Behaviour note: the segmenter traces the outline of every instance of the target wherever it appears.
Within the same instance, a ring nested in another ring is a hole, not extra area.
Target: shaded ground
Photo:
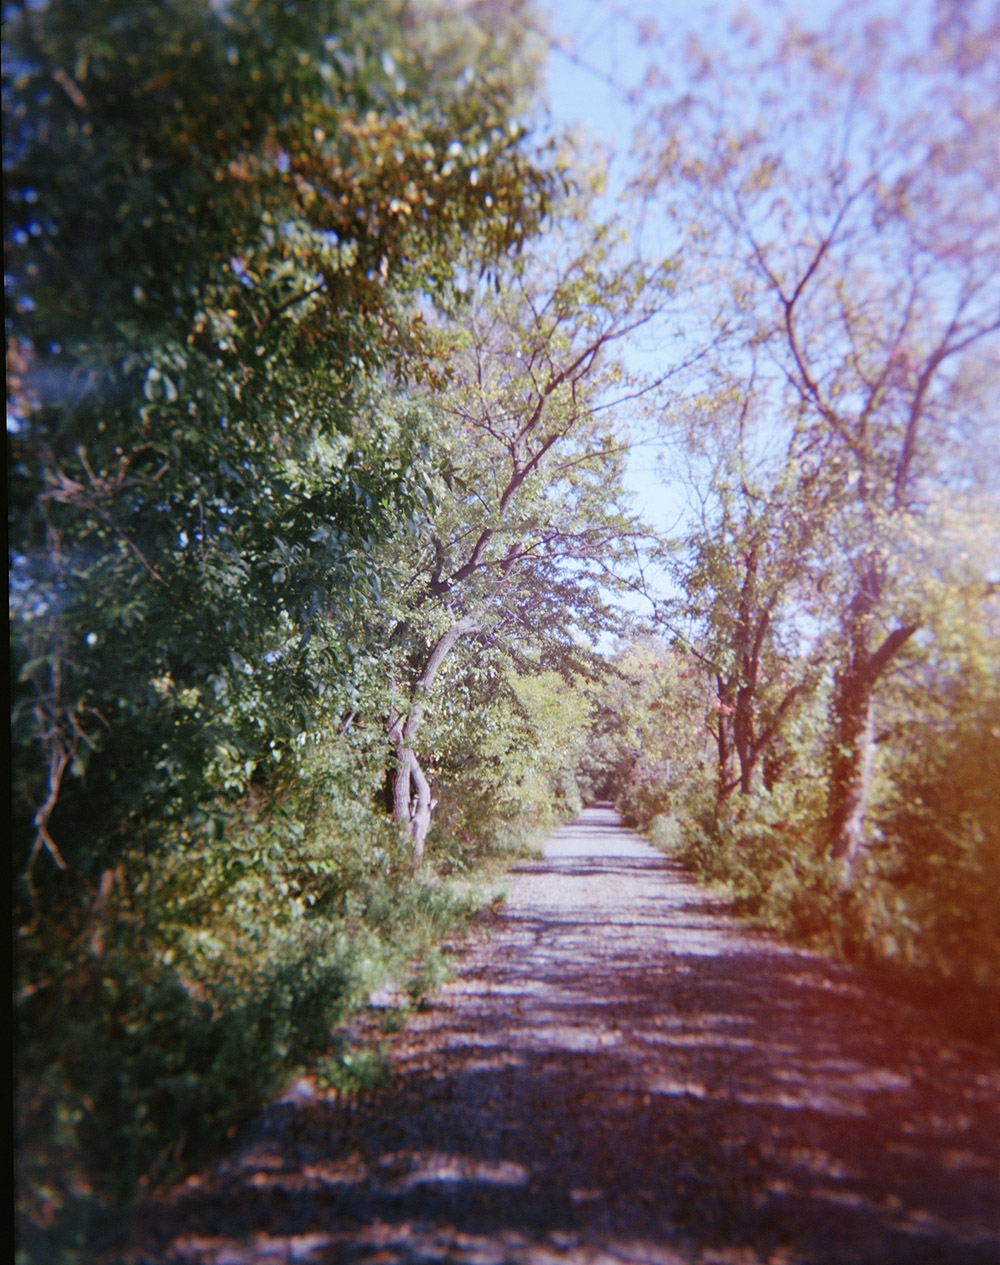
[[[397,1075],[391,1089],[348,1104],[305,1089],[268,1109],[232,1159],[146,1209],[127,1250],[131,1261],[218,1265],[288,1262],[377,1264],[607,1262],[934,1265],[1000,1262],[1000,1068],[986,1047],[947,1042],[918,1010],[865,987],[852,972],[757,936],[724,916],[683,873],[598,807],[551,838],[544,861],[523,868],[511,882],[509,901],[492,934],[471,946],[456,979],[395,1043]]]

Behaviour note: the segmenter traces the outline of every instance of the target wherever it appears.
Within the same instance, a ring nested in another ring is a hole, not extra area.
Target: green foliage
[[[670,573],[680,591],[658,614],[704,667],[714,695],[710,707],[677,705],[676,727],[710,731],[714,787],[695,775],[675,785],[654,767],[662,746],[640,719],[649,701],[639,694],[619,718],[623,760],[616,795],[630,820],[668,840],[700,875],[725,885],[740,907],[770,924],[857,960],[888,961],[950,979],[957,993],[997,978],[996,685],[997,435],[995,409],[998,326],[994,284],[1000,252],[996,227],[998,83],[993,70],[1000,32],[992,6],[933,7],[913,19],[846,3],[820,20],[738,26],[712,45],[691,41],[687,77],[648,80],[639,189],[664,203],[686,244],[680,276],[691,281],[690,374],[662,414],[687,463],[696,521],[673,551]],[[806,138],[792,157],[787,135]]]
[[[494,21],[490,33],[443,11],[425,45],[392,5],[254,0],[220,7],[180,0],[167,4],[25,5],[12,20],[4,106],[10,140],[6,168],[11,234],[12,483],[19,816],[27,822],[17,858],[32,878],[38,854],[73,869],[146,814],[190,810],[222,789],[241,794],[253,774],[317,719],[354,708],[371,669],[373,611],[393,581],[386,544],[429,511],[435,474],[432,421],[387,380],[430,373],[425,333],[432,306],[454,307],[470,269],[483,268],[537,227],[553,183],[532,160],[512,115],[529,80],[498,60],[517,38],[511,25]],[[479,75],[475,98],[454,82],[465,69]]]
[[[724,246],[729,311],[712,330],[719,357],[694,356],[695,400],[672,404],[710,477],[702,522],[676,555],[683,637],[625,645],[606,670],[592,647],[627,625],[611,601],[648,537],[622,498],[625,454],[616,426],[650,387],[617,354],[625,337],[659,319],[674,297],[675,263],[642,266],[626,253],[626,235],[590,217],[559,159],[533,149],[521,125],[539,55],[520,3],[469,6],[438,0],[67,1],[9,6],[4,69],[14,778],[22,1251],[25,1260],[79,1259],[95,1217],[207,1157],[283,1080],[316,1060],[319,1083],[344,1093],[377,1089],[387,1072],[382,1048],[352,1045],[342,1025],[388,982],[408,998],[387,1029],[447,976],[441,943],[469,920],[477,902],[437,881],[518,853],[588,797],[613,795],[625,816],[764,922],[857,957],[887,957],[986,983],[1000,964],[1000,848],[989,796],[997,783],[997,645],[982,616],[991,563],[941,503],[965,471],[957,428],[986,416],[995,226],[968,191],[963,160],[992,132],[990,100],[951,82],[951,108],[902,120],[886,148],[864,71],[832,77],[857,98],[852,155],[909,166],[910,180],[826,180],[767,151],[767,129],[706,147],[707,167],[675,150],[651,157],[651,178],[702,198],[689,248]],[[847,894],[828,863],[824,829],[837,683],[877,680],[883,706],[868,841]],[[424,870],[386,811],[387,782],[406,769],[418,791],[394,803],[399,821],[433,805],[421,762],[439,797]],[[693,94],[670,118],[699,144],[723,121]],[[951,74],[944,43],[920,73]],[[949,142],[927,149],[920,120]],[[753,210],[733,219],[727,188]],[[779,429],[780,461],[761,439]],[[729,75],[737,96],[759,81]]]
[[[42,1230],[39,1258],[83,1233],[85,1203],[102,1206],[203,1158],[294,1067],[329,1048],[332,1029],[385,978],[414,979],[417,994],[439,976],[431,946],[468,917],[470,904],[419,879],[377,803],[384,773],[389,659],[384,632],[399,616],[404,561],[434,515],[450,464],[435,392],[447,384],[437,353],[442,329],[467,304],[469,289],[535,233],[561,180],[532,149],[517,118],[531,89],[535,54],[514,5],[495,11],[349,0],[239,0],[219,6],[194,0],[68,2],[5,9],[4,108],[10,406],[14,796],[23,1239]]]
[[[320,1056],[319,1080],[345,1092],[380,1084],[385,1064],[378,1052],[352,1051],[336,1029],[387,981],[404,980],[413,999],[439,984],[447,965],[435,945],[464,926],[477,907],[475,899],[414,878],[395,831],[383,816],[349,811],[341,822],[333,809],[306,830],[289,814],[248,816],[214,846],[174,847],[170,866],[124,866],[97,939],[75,946],[57,945],[49,960],[52,975],[24,989],[18,1009],[23,1041],[19,1056],[22,1217],[27,1259],[45,1259],[51,1243],[45,1227],[66,1225],[88,1205],[92,1214],[201,1163],[295,1071]]]
[[[646,831],[655,817],[679,814],[690,795],[711,777],[710,733],[706,727],[710,703],[710,687],[702,667],[694,657],[650,638],[624,645],[608,664],[603,678],[590,687],[593,717],[581,763],[587,786],[613,800],[627,825]]]
[[[479,287],[471,294],[463,325],[446,331],[440,341],[442,363],[448,365],[448,390],[431,401],[441,415],[443,446],[448,455],[419,544],[403,563],[410,600],[386,637],[399,651],[393,666],[392,732],[400,775],[394,789],[396,817],[408,822],[416,848],[420,849],[429,821],[431,795],[427,778],[437,745],[424,735],[432,711],[448,707],[448,691],[465,691],[462,674],[482,665],[561,671],[567,677],[593,659],[593,645],[623,621],[609,602],[647,533],[626,509],[622,479],[625,453],[613,430],[615,407],[645,387],[627,375],[616,353],[626,333],[650,320],[670,287],[666,267],[648,272],[625,257],[620,232],[593,222],[578,197],[561,201],[560,233],[498,268],[496,289]]]
[[[803,777],[756,798],[738,797],[719,813],[713,796],[693,801],[683,841],[676,855],[702,877],[725,888],[739,911],[752,915],[763,924],[809,941],[821,941],[837,899],[836,871],[823,853],[822,842],[816,828],[824,807],[823,785],[814,778]]]
[[[348,1045],[339,1051],[320,1060],[315,1066],[316,1083],[323,1089],[336,1091],[341,1094],[350,1095],[372,1092],[386,1087],[391,1082],[392,1068],[386,1053],[378,1047],[352,1047]]]
[[[678,856],[682,847],[683,835],[683,823],[676,815],[656,814],[651,819],[648,828],[648,832],[651,843],[669,856]]]
[[[886,772],[891,781],[874,814],[873,841],[864,879],[878,897],[867,917],[871,936],[885,956],[950,977],[970,979],[984,986],[994,984],[1000,967],[1000,826],[996,811],[996,788],[1000,783],[1000,693],[996,687],[1000,649],[994,641],[991,655],[981,637],[969,643],[960,672],[944,682],[930,665],[903,686],[900,720],[907,734],[920,733],[920,745],[900,743],[888,753]],[[923,705],[913,697],[919,691]]]
[[[524,855],[560,821],[577,816],[583,805],[575,773],[587,729],[589,703],[578,682],[569,682],[555,670],[517,672],[486,656],[473,668],[466,668],[460,679],[468,686],[470,674],[480,685],[470,695],[454,687],[442,693],[442,705],[430,722],[436,754],[432,768],[442,788],[429,841],[429,859],[441,873],[457,875],[498,859]],[[493,671],[492,690],[482,689],[482,676]]]
[[[963,598],[938,602],[933,614],[934,631],[916,643],[889,681],[880,728],[867,845],[848,889],[827,851],[824,829],[827,799],[824,765],[829,674],[791,715],[765,761],[763,779],[753,794],[719,797],[714,770],[715,740],[705,727],[712,714],[711,681],[695,656],[641,643],[620,654],[597,697],[589,757],[613,768],[616,801],[627,820],[703,879],[724,889],[738,910],[774,930],[854,961],[896,966],[953,982],[957,997],[993,987],[1000,964],[997,870],[1000,851],[994,790],[1000,781],[1000,743],[995,600],[970,581]]]
[[[864,843],[863,820],[871,797],[872,720],[888,689],[886,674],[912,637],[929,624],[928,589],[962,581],[962,564],[946,558],[928,575],[925,538],[938,532],[944,501],[972,502],[967,492],[989,479],[1000,450],[992,406],[1000,331],[991,281],[1000,263],[996,152],[989,144],[1000,118],[1000,93],[993,69],[1000,31],[991,5],[964,6],[961,22],[933,6],[911,20],[846,3],[812,27],[790,20],[767,31],[747,25],[711,47],[693,44],[690,85],[650,82],[644,184],[670,200],[689,247],[685,260],[708,322],[692,373],[691,399],[671,408],[695,467],[711,467],[696,496],[712,510],[685,562],[686,602],[704,620],[703,652],[718,665],[720,701],[732,716],[732,741],[720,714],[720,785],[753,794],[753,749],[803,678],[776,682],[774,667],[793,673],[792,648],[810,642],[835,669],[825,764],[828,847],[849,872]],[[809,137],[793,156],[785,141],[790,133]],[[732,747],[740,754],[740,777],[731,776]]]

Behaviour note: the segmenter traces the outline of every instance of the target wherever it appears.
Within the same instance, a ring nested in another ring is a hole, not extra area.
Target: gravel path
[[[148,1208],[132,1242],[131,1261],[216,1265],[304,1262],[314,1265],[642,1263],[721,1265],[842,1265],[997,1265],[1000,1260],[1000,1068],[987,1047],[946,1041],[919,1011],[865,986],[856,974],[754,934],[724,915],[676,866],[619,825],[613,810],[597,806],[551,837],[543,861],[523,867],[511,878],[507,907],[465,953],[456,979],[393,1045],[398,1074],[389,1090],[346,1103],[305,1088],[266,1111],[235,1157]]]

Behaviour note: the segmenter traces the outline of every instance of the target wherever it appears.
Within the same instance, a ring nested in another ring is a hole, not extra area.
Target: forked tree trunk
[[[422,858],[435,804],[429,783],[413,750],[407,747],[400,747],[397,752],[399,763],[393,786],[393,816],[395,820],[408,823],[410,836],[413,842],[415,855],[418,860]]]
[[[479,614],[470,614],[455,620],[433,645],[412,685],[408,713],[394,712],[390,719],[388,736],[395,749],[397,765],[393,780],[393,818],[398,822],[407,823],[417,859],[422,858],[435,803],[430,786],[413,746],[422,723],[425,701],[443,662],[460,639],[479,628]]]

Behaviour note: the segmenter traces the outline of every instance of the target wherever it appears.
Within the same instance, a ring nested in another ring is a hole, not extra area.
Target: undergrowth
[[[968,1035],[1000,1042],[1000,838],[985,812],[948,818],[931,803],[937,783],[928,770],[921,784],[921,794],[889,798],[871,823],[872,842],[858,857],[848,886],[824,848],[822,787],[803,780],[751,799],[732,801],[720,811],[710,795],[690,795],[679,813],[656,815],[646,826],[651,842],[682,862],[698,878],[721,889],[738,914],[750,917],[757,925],[841,960],[866,968],[891,986],[946,1006],[957,1028]]]
[[[407,1001],[399,1021],[448,975],[448,957],[441,944],[461,934],[484,901],[465,862],[462,889],[441,879],[432,866],[416,868],[391,823],[365,810],[347,824],[328,815],[324,825],[306,832],[287,819],[247,815],[214,839],[177,832],[145,864],[139,844],[120,864],[99,927],[83,920],[70,941],[43,924],[25,927],[20,940],[17,1055],[18,1265],[73,1265],[86,1259],[89,1239],[147,1189],[176,1179],[209,1160],[294,1075],[313,1071],[319,1084],[343,1093],[370,1091],[384,1084],[389,1066],[380,1043],[354,1045],[344,1029],[381,987],[398,988]]]

